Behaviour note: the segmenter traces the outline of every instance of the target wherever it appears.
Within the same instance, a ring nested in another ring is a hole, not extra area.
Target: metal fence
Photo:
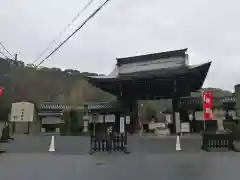
[[[234,150],[234,141],[232,132],[223,132],[219,133],[215,132],[203,132],[202,135],[202,149],[206,151],[213,151],[221,149],[232,150]]]
[[[109,153],[113,151],[127,152],[127,135],[126,131],[119,131],[119,128],[116,122],[112,122],[94,123],[94,122],[89,124],[90,136],[90,154],[92,154],[95,152],[100,152],[102,151],[109,152]],[[126,127],[126,124],[123,125]]]
[[[116,134],[114,138],[104,139],[100,139],[91,136],[91,141],[90,145],[91,150],[90,150],[93,154],[93,152],[97,152],[106,151],[106,152],[117,151],[125,152],[126,146],[126,139],[124,135],[122,134]]]

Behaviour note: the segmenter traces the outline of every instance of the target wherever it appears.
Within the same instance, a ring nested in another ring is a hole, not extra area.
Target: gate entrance
[[[115,115],[112,115],[112,119],[107,120],[106,116],[105,116],[103,121],[101,122],[96,119],[94,119],[89,123],[90,135],[90,154],[92,154],[95,152],[105,152],[103,151],[110,153],[113,151],[120,151],[126,153],[128,152],[127,147],[127,142],[126,121],[126,117],[123,116],[117,119]]]

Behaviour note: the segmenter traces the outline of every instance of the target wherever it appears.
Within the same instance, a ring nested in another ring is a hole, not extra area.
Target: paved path
[[[187,153],[165,154],[140,154],[134,153],[126,155],[124,154],[115,154],[113,155],[99,154],[95,156],[85,155],[76,155],[44,154],[5,154],[0,157],[0,179],[3,180],[70,180],[77,180],[81,179],[88,180],[125,180],[132,179],[143,180],[150,179],[173,180],[236,180],[240,179],[239,167],[240,161],[240,155],[237,153]]]
[[[160,138],[148,136],[144,137],[129,136],[129,143],[132,153],[128,154],[120,153],[114,153],[110,154],[104,153],[97,153],[93,155],[88,155],[89,149],[89,137],[73,137],[55,136],[55,144],[56,152],[50,154],[48,150],[52,136],[29,136],[23,135],[21,136],[16,136],[14,141],[6,144],[0,144],[8,152],[0,155],[0,179],[3,180],[75,180],[83,179],[90,180],[118,180],[131,179],[144,180],[149,179],[174,180],[240,180],[239,168],[240,164],[240,153],[231,152],[213,153],[204,152],[200,150],[201,141],[199,137],[187,138],[185,137],[181,138],[182,152],[175,151],[175,138]]]
[[[161,138],[154,136],[129,136],[128,140],[129,150],[134,153],[142,154],[147,153],[155,154],[166,153],[176,153],[175,147],[176,145],[176,137]],[[17,135],[14,140],[9,143],[4,144],[0,144],[0,149],[4,149],[8,153],[44,153],[48,152],[49,147],[51,139],[51,136],[37,136]],[[56,153],[65,154],[88,154],[90,145],[89,142],[89,137],[69,136],[55,136],[55,147]],[[192,137],[181,137],[180,142],[181,140],[181,147],[184,153],[197,153],[203,151],[200,149],[201,145],[201,139],[197,135]],[[238,149],[240,149],[240,143],[236,143]]]
[[[147,136],[145,137],[129,136],[128,141],[130,151],[136,153],[175,153],[176,138],[172,137],[168,138],[159,138]],[[15,136],[15,140],[11,141],[10,143],[4,144],[0,144],[6,151],[8,153],[43,153],[48,152],[49,147],[51,139],[51,136],[33,136],[21,135],[19,136]],[[88,154],[89,150],[89,137],[69,136],[55,136],[55,145],[56,153],[73,154]],[[201,141],[200,138],[181,138],[181,146],[184,152],[200,152]]]
[[[10,140],[9,143],[3,143],[0,144],[7,153],[40,153],[47,152],[50,143],[51,137],[49,136],[32,136],[22,135],[18,135],[13,137],[15,138],[14,140]]]

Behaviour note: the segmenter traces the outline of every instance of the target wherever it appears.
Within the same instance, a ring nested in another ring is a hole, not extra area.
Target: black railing
[[[210,132],[204,131],[206,132],[202,132],[202,149],[206,151],[213,151],[219,149],[234,150],[234,140],[233,135],[231,131],[223,131],[219,132],[215,131]]]
[[[117,134],[108,136],[107,138],[100,138],[96,136],[90,136],[90,154],[92,154],[95,152],[107,152],[111,153],[113,151],[118,151],[127,153],[127,136],[126,138],[125,134],[119,133]]]

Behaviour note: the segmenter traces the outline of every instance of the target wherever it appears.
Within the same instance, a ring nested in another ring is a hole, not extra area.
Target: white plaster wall
[[[46,118],[42,118],[42,124],[54,124],[63,123],[63,120],[61,118],[57,117],[44,117]]]
[[[145,71],[163,69],[170,68],[174,68],[179,67],[185,65],[185,58],[183,57],[171,57],[173,58],[169,58],[153,60],[149,61],[147,60],[143,62],[140,62],[128,64],[124,64],[119,67],[118,68],[118,72],[121,74],[125,74],[129,73]]]

